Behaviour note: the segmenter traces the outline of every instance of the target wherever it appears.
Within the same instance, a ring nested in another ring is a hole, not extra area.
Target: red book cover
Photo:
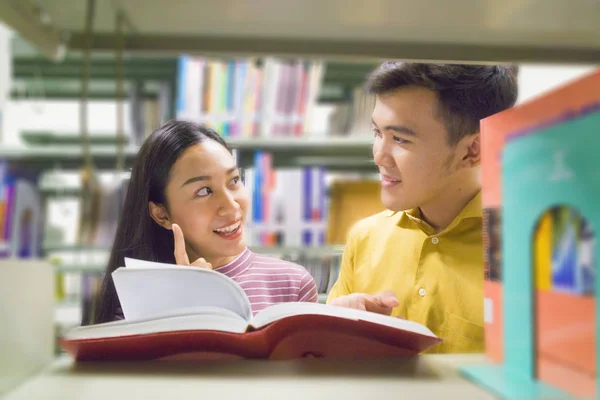
[[[213,330],[195,329],[155,331],[141,334],[129,333],[113,336],[66,337],[60,341],[61,346],[78,361],[96,361],[105,360],[118,361],[168,359],[216,359],[241,358],[283,360],[307,357],[322,357],[343,359],[404,357],[416,355],[439,343],[441,339],[425,333],[405,330],[369,321],[349,319],[327,315],[295,315],[278,320],[260,329],[249,328],[244,334]]]

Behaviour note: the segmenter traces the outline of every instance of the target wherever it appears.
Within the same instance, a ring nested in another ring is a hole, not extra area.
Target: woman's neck
[[[192,247],[188,245],[187,251],[190,263],[192,263],[200,257],[204,258],[206,262],[210,263],[213,269],[215,269],[229,264],[237,259],[241,255],[243,251],[236,255],[232,256],[226,256],[204,257],[200,256],[198,251],[197,253]]]
[[[212,261],[208,259],[207,260],[212,266],[214,268],[218,268],[229,264],[236,260],[240,255],[241,253],[239,255],[233,256],[221,257],[217,257],[213,260]]]

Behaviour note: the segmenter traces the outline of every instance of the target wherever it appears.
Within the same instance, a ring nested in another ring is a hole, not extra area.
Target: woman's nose
[[[231,213],[236,213],[240,208],[240,206],[234,193],[229,191],[225,191],[222,197],[221,202],[219,209],[219,216],[225,216]]]

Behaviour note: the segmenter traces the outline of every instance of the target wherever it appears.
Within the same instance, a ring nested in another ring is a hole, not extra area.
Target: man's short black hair
[[[369,75],[366,84],[367,93],[378,95],[389,94],[402,87],[415,86],[426,88],[436,93],[439,102],[437,113],[440,119],[444,124],[448,132],[448,141],[450,145],[456,145],[462,138],[478,132],[480,120],[511,107],[516,103],[518,95],[518,86],[517,82],[518,68],[514,66],[439,64],[396,62],[385,62]]]

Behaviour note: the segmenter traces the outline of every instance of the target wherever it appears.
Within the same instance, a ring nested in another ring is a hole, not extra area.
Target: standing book
[[[275,304],[252,316],[250,301],[241,287],[233,280],[218,272],[201,268],[155,263],[126,258],[126,267],[118,268],[112,275],[124,316],[123,320],[74,328],[61,339],[61,346],[78,361],[110,360],[193,359],[249,358],[282,360],[306,357],[360,358],[406,357],[421,353],[442,341],[426,327],[414,322],[364,311],[313,303],[292,302]]]

